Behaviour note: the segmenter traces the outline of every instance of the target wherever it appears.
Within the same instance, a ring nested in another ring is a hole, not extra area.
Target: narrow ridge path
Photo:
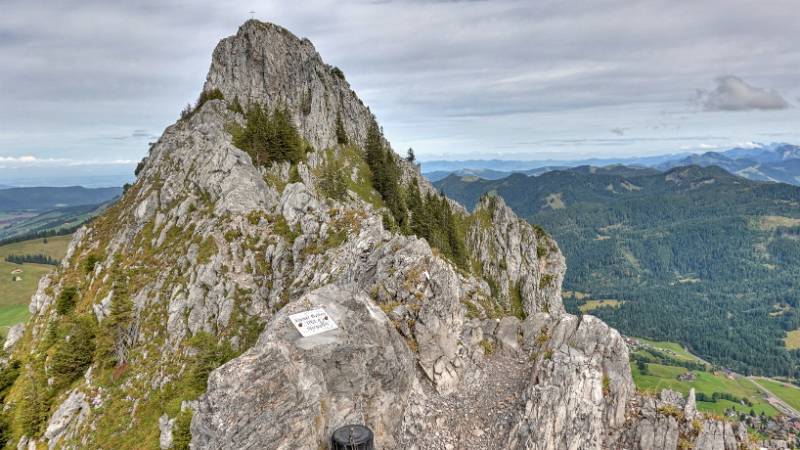
[[[525,388],[529,385],[532,368],[532,364],[525,359],[501,354],[492,354],[478,363],[479,370],[476,375],[463,380],[456,392],[443,396],[426,387],[426,397],[420,405],[435,426],[430,432],[417,434],[397,447],[421,450],[426,449],[461,450],[496,449],[503,448],[508,439],[509,433],[526,406],[523,396]]]

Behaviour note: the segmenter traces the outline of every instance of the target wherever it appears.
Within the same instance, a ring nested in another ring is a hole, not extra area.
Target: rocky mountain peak
[[[341,70],[324,63],[311,42],[300,38],[278,25],[251,20],[241,26],[236,35],[223,39],[216,47],[203,91],[220,90],[226,99],[232,100],[236,98],[245,106],[256,103],[269,108],[286,107],[304,137],[316,148],[323,149],[337,144],[337,121],[341,121],[349,138],[356,143],[363,144],[366,138],[368,128],[375,120],[372,114],[351,89]]]

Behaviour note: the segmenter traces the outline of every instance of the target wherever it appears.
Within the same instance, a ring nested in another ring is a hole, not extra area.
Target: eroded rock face
[[[633,450],[643,450],[648,449],[661,450],[681,448],[688,448],[710,450],[733,450],[743,448],[755,448],[755,444],[749,440],[747,429],[743,424],[735,425],[727,421],[704,419],[694,408],[694,391],[685,400],[679,393],[663,389],[658,398],[646,397],[635,397],[630,406],[632,412],[617,441],[617,446]],[[756,447],[765,448],[780,448],[767,443],[763,443]]]
[[[485,278],[495,283],[498,290],[495,294],[506,307],[511,307],[513,302],[520,301],[527,315],[543,310],[558,315],[564,313],[561,297],[561,285],[566,267],[564,258],[554,241],[541,230],[534,228],[516,215],[498,196],[488,195],[483,197],[475,208],[476,224],[469,229],[468,242],[481,266]]]
[[[374,119],[368,109],[350,88],[341,71],[324,63],[308,39],[299,39],[286,29],[276,25],[251,20],[244,24],[236,35],[222,40],[215,50],[204,90],[219,89],[229,99],[239,98],[243,105],[257,103],[265,105],[272,109],[280,105],[288,108],[303,134],[314,147],[321,149],[334,146],[337,141],[336,130],[337,120],[341,120],[349,139],[360,144],[365,141],[368,128]]]
[[[159,440],[159,445],[162,450],[168,450],[173,444],[173,432],[175,421],[175,419],[170,419],[169,415],[163,414],[159,419],[159,429],[160,433]]]
[[[18,324],[13,326],[8,330],[3,346],[3,350],[8,352],[13,349],[17,342],[21,339],[24,332],[24,324]]]
[[[509,439],[509,447],[543,449],[566,448],[602,448],[607,433],[620,427],[625,419],[625,408],[634,391],[628,363],[628,351],[620,335],[600,320],[591,316],[576,317],[567,314],[555,319],[549,315],[541,313],[528,318],[524,326],[527,344],[535,346],[533,352],[537,355],[536,368],[524,395],[527,401],[524,413]]]
[[[365,423],[374,430],[378,448],[391,448],[415,379],[413,358],[410,351],[385,314],[357,287],[328,285],[307,294],[283,308],[274,318],[256,345],[243,355],[215,371],[209,379],[209,392],[200,401],[192,423],[193,448],[234,449],[254,447],[285,448],[317,448],[338,427],[352,423]],[[322,307],[338,325],[339,329],[303,339],[288,319],[289,314]]]

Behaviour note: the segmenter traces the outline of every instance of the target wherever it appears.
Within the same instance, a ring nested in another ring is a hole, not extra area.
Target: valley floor
[[[6,257],[10,255],[26,255],[43,254],[56,259],[62,259],[72,236],[55,236],[45,239],[36,239],[8,244],[0,246],[0,336],[4,336],[12,325],[26,321],[28,317],[28,305],[32,296],[35,292],[40,278],[55,268],[51,265],[27,263],[23,264],[16,264],[5,261]]]
[[[734,410],[738,414],[763,414],[769,417],[781,415],[800,419],[800,388],[775,379],[759,377],[748,377],[723,369],[715,368],[707,362],[693,355],[677,343],[652,341],[638,338],[628,338],[632,357],[632,372],[637,388],[645,392],[657,393],[664,389],[672,389],[686,396],[691,388],[696,390],[698,410],[723,415],[728,411]],[[729,398],[725,398],[721,394],[728,394]]]

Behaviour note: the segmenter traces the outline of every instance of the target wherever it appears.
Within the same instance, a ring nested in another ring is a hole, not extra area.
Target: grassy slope
[[[611,299],[604,299],[602,300],[589,300],[584,303],[580,306],[580,311],[583,313],[588,313],[593,310],[602,307],[617,307],[624,303],[617,300]]]
[[[686,395],[692,387],[699,393],[704,393],[710,396],[715,392],[726,392],[739,397],[747,397],[753,404],[752,408],[757,415],[763,412],[768,415],[774,415],[778,412],[762,398],[763,396],[755,385],[748,379],[741,377],[730,379],[722,375],[716,375],[712,373],[695,371],[696,379],[691,382],[680,381],[675,378],[688,370],[681,367],[666,366],[658,364],[648,364],[649,375],[642,375],[636,366],[632,366],[632,372],[636,386],[641,390],[654,393],[666,388],[674,390]],[[724,400],[719,400],[715,402],[697,402],[698,408],[703,411],[721,414],[728,408],[733,408],[742,413],[749,413],[751,407]]]
[[[664,351],[675,359],[681,359],[683,360],[704,363],[701,359],[690,353],[682,346],[678,343],[665,341],[656,341],[640,338],[635,338],[642,343]]]
[[[768,390],[795,409],[800,411],[800,389],[777,381],[763,379],[759,378],[757,382],[762,386]]]
[[[30,298],[35,293],[39,278],[53,269],[51,265],[27,264],[19,265],[6,262],[5,257],[11,254],[35,254],[42,253],[57,259],[63,258],[71,236],[48,237],[48,243],[44,244],[42,239],[26,241],[0,246],[0,335],[5,335],[9,327],[26,320],[28,315],[27,308]],[[17,275],[22,277],[22,281],[13,281],[11,272],[15,269],[23,269],[22,273]]]
[[[726,392],[741,398],[747,397],[753,404],[752,408],[757,415],[763,412],[768,415],[777,414],[777,410],[768,403],[753,382],[744,377],[738,377],[731,379],[722,374],[717,374],[710,372],[693,371],[697,378],[691,382],[677,381],[677,376],[686,372],[687,368],[648,363],[649,375],[642,375],[634,363],[631,368],[636,386],[643,391],[658,393],[662,389],[668,388],[686,395],[690,388],[694,387],[697,393],[704,393],[710,396],[715,392]],[[689,352],[678,343],[662,341],[653,341],[640,338],[636,338],[641,344],[651,346],[664,352],[673,358],[687,361],[704,363],[704,361]],[[800,408],[800,389],[784,385],[778,382],[767,380],[758,380],[763,386],[794,407]],[[718,414],[724,413],[725,409],[732,408],[744,413],[749,413],[751,407],[724,400],[719,400],[715,402],[698,402],[698,409]],[[778,385],[773,392],[772,385]]]

